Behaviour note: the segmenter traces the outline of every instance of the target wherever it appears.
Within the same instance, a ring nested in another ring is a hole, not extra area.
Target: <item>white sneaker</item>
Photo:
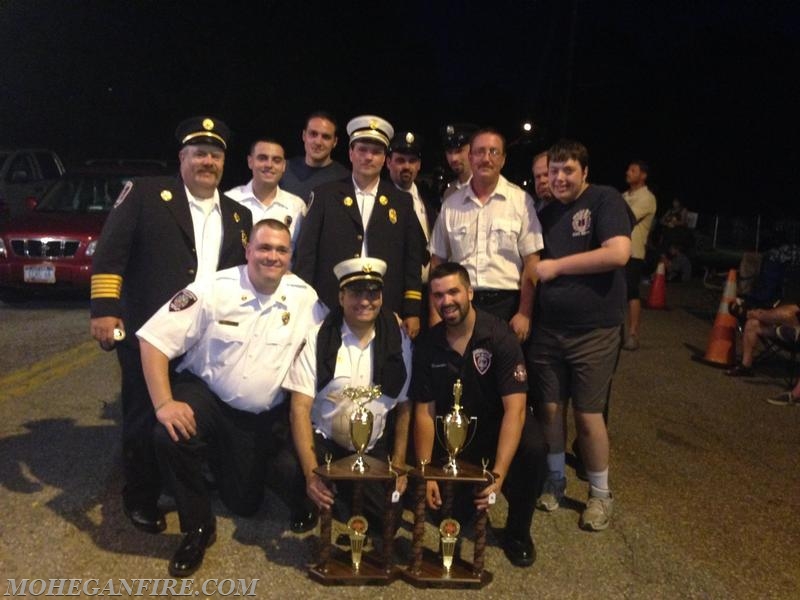
[[[580,528],[591,531],[600,531],[608,528],[613,511],[613,496],[609,495],[608,497],[589,496],[586,507],[581,516],[580,523]]]
[[[557,477],[558,473],[550,473],[544,483],[542,493],[538,499],[536,505],[538,509],[548,512],[552,512],[558,509],[565,494],[566,484],[566,477]]]

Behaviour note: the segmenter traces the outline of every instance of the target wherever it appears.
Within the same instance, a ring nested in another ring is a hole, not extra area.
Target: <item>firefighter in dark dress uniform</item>
[[[143,375],[137,338],[133,335],[156,310],[178,291],[194,281],[213,276],[215,271],[245,263],[244,247],[252,224],[250,211],[218,192],[230,130],[222,121],[207,115],[184,120],[175,131],[179,143],[180,177],[139,178],[127,183],[116,202],[105,224],[94,256],[91,292],[91,333],[104,349],[116,348],[121,370],[122,386],[124,491],[122,508],[135,527],[154,534],[164,530],[165,522],[157,506],[161,483],[153,446],[152,433],[156,420]]]
[[[300,232],[295,253],[294,272],[314,287],[322,301],[330,308],[338,306],[339,285],[332,269],[343,260],[368,256],[384,260],[390,267],[383,284],[383,307],[400,315],[404,328],[412,339],[418,334],[422,291],[421,274],[423,234],[413,208],[412,200],[408,194],[397,189],[392,183],[379,179],[393,131],[392,125],[380,117],[365,115],[351,120],[346,127],[350,138],[350,159],[353,165],[352,177],[315,188],[309,210]]]

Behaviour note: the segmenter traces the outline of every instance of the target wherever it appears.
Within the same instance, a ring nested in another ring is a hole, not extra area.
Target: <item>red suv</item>
[[[90,287],[92,259],[101,230],[107,216],[126,181],[136,176],[165,174],[166,168],[157,168],[152,165],[129,165],[99,164],[66,173],[45,195],[34,210],[0,227],[0,299],[9,301],[25,299],[37,292],[71,291],[87,294]]]

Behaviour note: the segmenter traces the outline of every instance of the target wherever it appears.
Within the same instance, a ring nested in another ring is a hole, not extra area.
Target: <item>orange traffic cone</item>
[[[730,269],[715,321],[710,334],[708,345],[704,360],[709,363],[722,366],[729,366],[733,364],[735,359],[735,332],[737,325],[737,320],[729,311],[729,303],[736,299],[737,283],[737,273],[736,269]]]
[[[653,309],[664,309],[665,307],[666,284],[665,271],[665,264],[663,260],[659,262],[653,282],[651,286],[650,292],[647,303],[648,308]]]

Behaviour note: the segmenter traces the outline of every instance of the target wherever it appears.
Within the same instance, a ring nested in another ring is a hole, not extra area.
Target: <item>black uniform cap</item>
[[[409,131],[403,131],[396,133],[389,147],[389,154],[395,152],[399,152],[403,154],[408,154],[415,155],[420,158],[422,157],[422,140],[415,132]]]
[[[214,145],[226,150],[231,133],[229,128],[222,120],[209,116],[205,115],[201,116],[192,117],[181,122],[176,129],[175,135],[181,147],[194,144],[209,144]]]
[[[471,136],[480,128],[475,124],[465,123],[446,124],[441,130],[443,144],[446,150],[455,150],[469,143]]]

